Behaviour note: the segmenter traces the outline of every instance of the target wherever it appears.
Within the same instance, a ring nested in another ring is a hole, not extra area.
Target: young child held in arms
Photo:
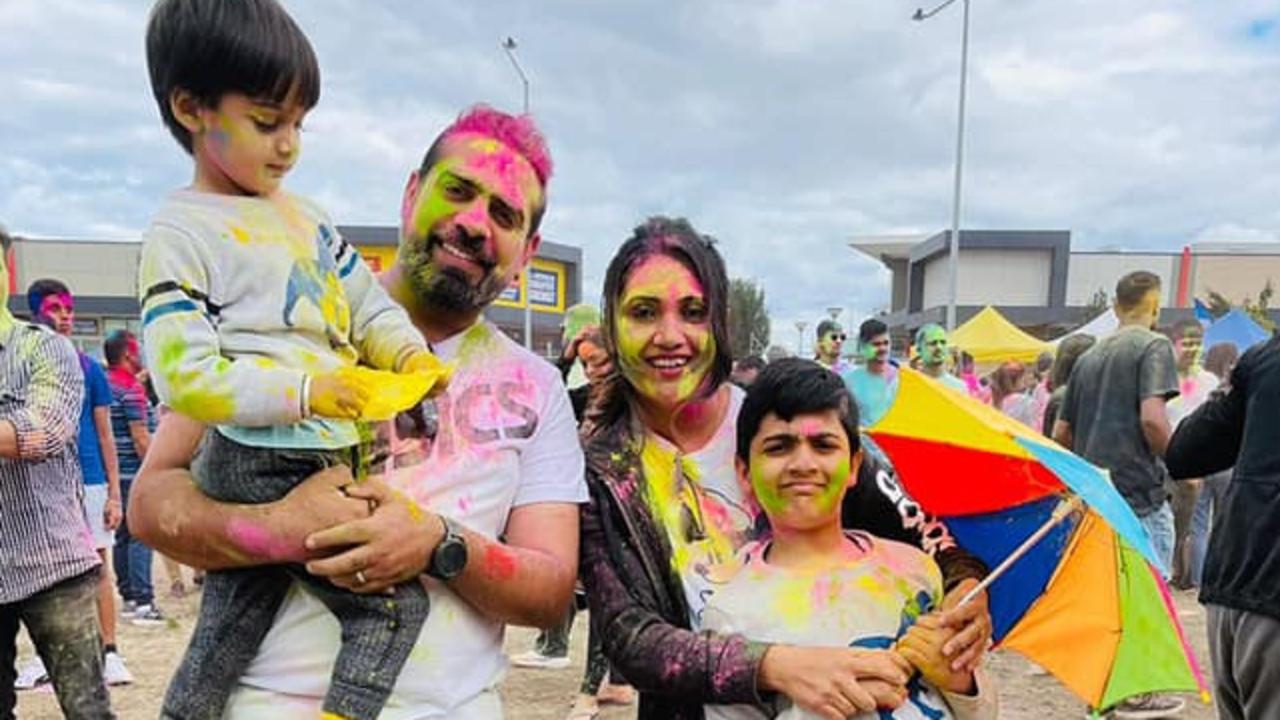
[[[723,633],[739,633],[752,640],[795,645],[867,648],[896,654],[916,671],[899,706],[855,717],[996,719],[996,698],[983,673],[953,672],[940,649],[954,631],[942,627],[933,613],[944,595],[940,570],[930,556],[912,546],[841,528],[840,508],[846,491],[855,480],[861,457],[856,406],[840,378],[812,361],[792,359],[769,364],[749,390],[737,420],[737,472],[747,492],[755,497],[771,528],[771,536],[742,548],[743,567],[712,597],[704,614],[704,627]],[[813,715],[780,696],[772,707],[748,705],[707,706],[707,720],[751,720],[767,718],[845,718],[855,706],[846,699],[835,699],[822,715]]]
[[[314,472],[339,464],[358,469],[356,420],[372,418],[374,404],[386,405],[385,383],[415,386],[418,399],[446,374],[404,311],[389,298],[353,247],[343,240],[319,206],[283,190],[280,183],[299,158],[302,120],[320,97],[318,62],[306,37],[275,0],[159,0],[150,17],[145,42],[152,89],[166,126],[194,161],[194,182],[168,196],[145,234],[139,274],[146,356],[161,400],[176,411],[214,426],[193,468],[200,489],[218,500],[243,503],[274,502]],[[427,593],[417,582],[397,586],[393,596],[348,592],[291,565],[210,572],[206,577],[199,619],[186,655],[165,697],[164,718],[219,718],[233,688],[255,654],[293,580],[321,599],[341,624],[343,640],[323,707],[327,717],[373,719],[381,712],[428,613]],[[267,528],[233,528],[249,546],[261,543]]]

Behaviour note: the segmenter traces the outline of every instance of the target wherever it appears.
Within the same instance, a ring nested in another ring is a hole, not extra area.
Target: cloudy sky
[[[292,190],[320,199],[340,223],[393,224],[404,179],[436,132],[461,109],[477,101],[518,110],[521,86],[498,44],[511,34],[532,81],[532,104],[558,162],[544,235],[585,249],[585,297],[594,298],[612,252],[638,220],[655,213],[683,215],[720,241],[732,275],[757,278],[766,289],[776,341],[795,345],[794,320],[817,320],[827,306],[844,306],[846,325],[888,304],[887,272],[845,245],[851,235],[940,230],[949,223],[962,5],[957,3],[924,24],[910,21],[914,0],[735,0],[456,2],[393,0],[285,0],[316,48],[324,77],[321,102],[308,119],[303,159],[287,181]],[[973,0],[963,226],[1072,230],[1074,247],[1176,248],[1198,240],[1280,240],[1280,3],[1276,0]],[[146,0],[0,0],[0,223],[33,237],[135,238],[166,190],[190,181],[190,162],[162,127],[149,91],[143,52]]]

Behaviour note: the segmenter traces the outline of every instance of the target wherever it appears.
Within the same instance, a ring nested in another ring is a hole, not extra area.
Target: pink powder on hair
[[[541,184],[545,187],[552,174],[553,168],[552,160],[544,138],[529,115],[513,116],[482,104],[472,107],[459,116],[457,120],[444,131],[443,137],[464,133],[471,133],[494,139],[513,149],[527,160],[534,170]]]

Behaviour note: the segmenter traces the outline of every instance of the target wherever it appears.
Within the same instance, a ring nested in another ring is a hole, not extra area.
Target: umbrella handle
[[[1049,518],[994,569],[985,576],[982,581],[963,596],[958,606],[962,606],[973,600],[979,593],[983,592],[998,579],[1019,559],[1028,552],[1056,526],[1082,506],[1083,501],[1076,495],[1068,495],[1058,504]]]

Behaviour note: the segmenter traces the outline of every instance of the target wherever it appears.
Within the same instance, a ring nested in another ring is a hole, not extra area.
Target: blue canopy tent
[[[1232,310],[1214,322],[1206,329],[1204,337],[1204,347],[1209,348],[1216,344],[1227,342],[1234,344],[1241,353],[1256,344],[1264,342],[1270,338],[1270,334],[1253,320],[1246,312],[1238,308]]]

